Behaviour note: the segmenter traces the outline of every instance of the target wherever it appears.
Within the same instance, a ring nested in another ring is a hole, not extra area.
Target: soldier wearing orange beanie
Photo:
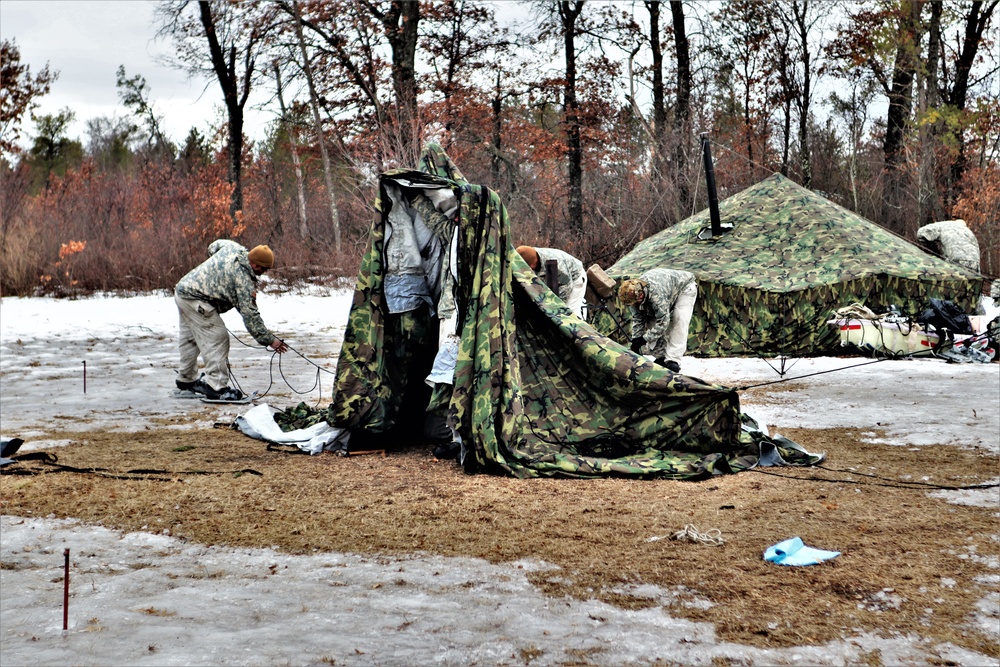
[[[230,240],[218,240],[209,245],[209,258],[182,278],[175,288],[175,301],[178,307],[180,323],[180,367],[176,384],[179,391],[201,394],[212,400],[239,400],[245,398],[239,389],[229,387],[229,333],[220,315],[234,307],[239,311],[249,332],[257,342],[282,354],[289,348],[264,325],[256,304],[257,278],[274,266],[274,254],[267,245],[259,245],[248,251],[242,246]],[[204,380],[197,377],[199,354],[205,360]]]

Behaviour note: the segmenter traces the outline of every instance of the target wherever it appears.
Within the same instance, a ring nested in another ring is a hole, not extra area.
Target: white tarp
[[[273,418],[275,411],[266,404],[259,404],[236,418],[237,427],[246,435],[256,439],[283,444],[293,444],[310,454],[317,454],[323,451],[345,449],[350,433],[343,429],[333,427],[324,421],[310,427],[286,432],[282,430]]]

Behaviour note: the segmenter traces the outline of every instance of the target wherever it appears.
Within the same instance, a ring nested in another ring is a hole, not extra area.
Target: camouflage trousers
[[[205,363],[205,380],[212,388],[217,390],[227,387],[229,378],[228,357],[230,347],[228,331],[222,318],[213,306],[203,301],[183,298],[174,294],[179,313],[179,342],[180,364],[177,380],[181,382],[195,382],[198,378],[198,358],[200,353]]]

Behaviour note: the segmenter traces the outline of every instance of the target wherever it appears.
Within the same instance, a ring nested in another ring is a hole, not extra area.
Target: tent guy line
[[[916,358],[929,358],[928,351],[920,351],[901,355],[889,356],[848,366],[818,371],[808,374],[737,387],[735,391],[744,391],[752,388],[756,388],[804,378],[858,368],[865,366],[890,360],[900,360]],[[968,338],[965,342],[969,343],[989,338],[987,333],[981,333]],[[936,349],[946,349],[955,345],[956,341],[947,341],[940,344]]]

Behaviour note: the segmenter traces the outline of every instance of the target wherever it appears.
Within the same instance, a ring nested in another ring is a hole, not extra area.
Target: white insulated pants
[[[693,282],[680,292],[671,313],[671,322],[667,338],[666,353],[666,361],[676,361],[679,365],[686,351],[689,326],[697,296],[697,282]]]
[[[229,375],[228,364],[228,356],[230,347],[229,334],[224,322],[216,309],[207,302],[183,298],[174,294],[179,313],[179,342],[180,366],[177,380],[183,382],[195,382],[198,378],[198,358],[200,353],[204,361],[205,380],[212,389],[220,390],[228,386]]]

